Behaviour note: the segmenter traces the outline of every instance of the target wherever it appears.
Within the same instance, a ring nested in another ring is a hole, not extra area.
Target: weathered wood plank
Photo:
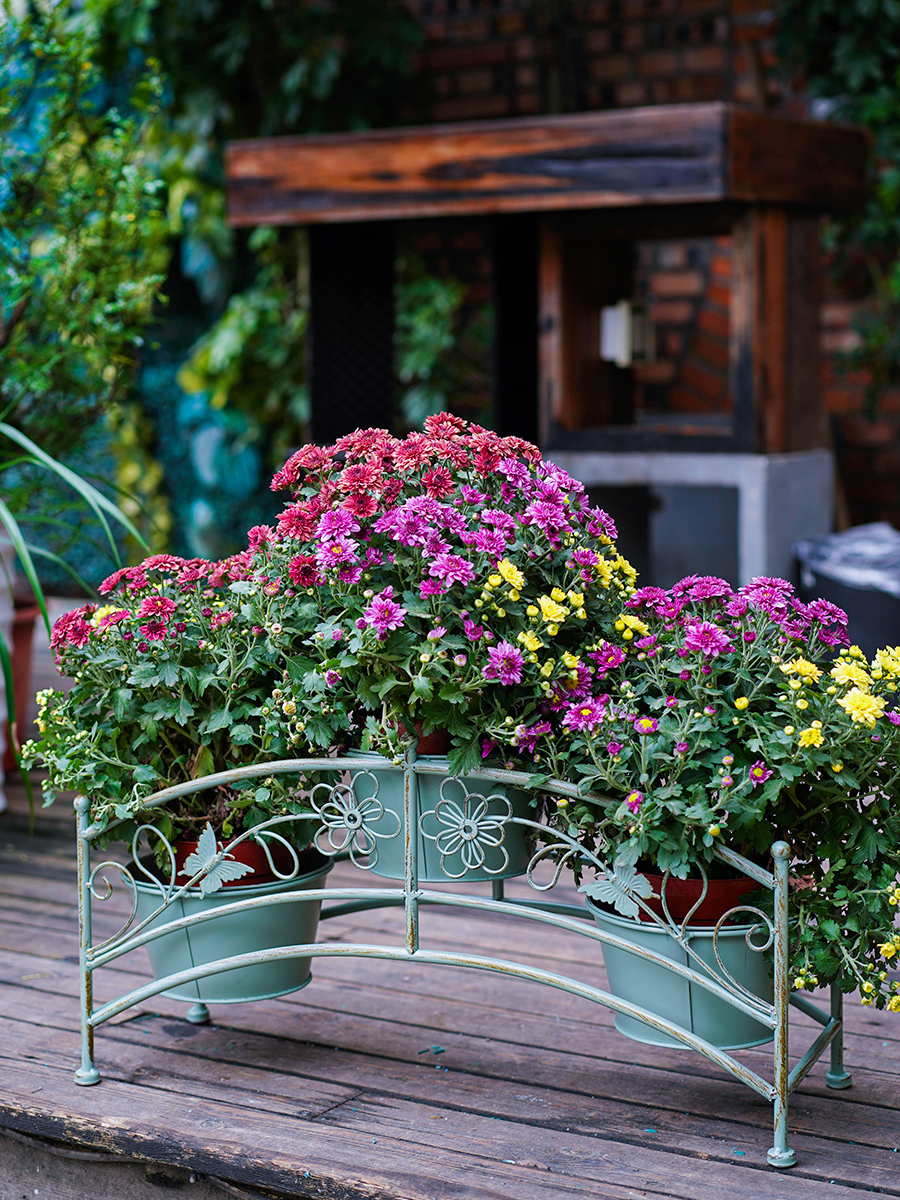
[[[853,207],[863,201],[866,138],[859,130],[741,112],[724,103],[706,103],[613,110],[562,116],[474,122],[345,134],[235,141],[227,149],[229,219],[234,225],[339,222],[431,216],[631,206],[638,204],[744,200],[812,204],[818,208]]]

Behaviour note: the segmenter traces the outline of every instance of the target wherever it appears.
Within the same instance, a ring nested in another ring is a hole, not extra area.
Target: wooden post
[[[310,227],[311,356],[310,385],[313,441],[327,444],[361,426],[393,427],[396,386],[393,365],[394,299],[394,225],[388,222],[366,224],[320,225]]]
[[[531,214],[515,214],[494,220],[492,227],[492,250],[494,317],[493,373],[495,429],[501,434],[518,436],[538,442],[538,243],[539,237],[538,218]]]

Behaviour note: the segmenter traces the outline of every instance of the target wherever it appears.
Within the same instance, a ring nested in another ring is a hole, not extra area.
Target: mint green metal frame
[[[304,890],[304,899],[332,902],[320,919],[381,906],[403,906],[405,914],[405,943],[401,946],[320,942],[237,954],[158,979],[97,1008],[92,1001],[93,971],[155,938],[253,907],[297,902],[292,892],[242,900],[147,930],[145,921],[131,930],[135,913],[115,935],[94,946],[91,923],[92,901],[106,899],[114,889],[104,875],[105,894],[94,891],[99,871],[117,871],[134,896],[134,883],[126,868],[110,860],[91,866],[91,844],[123,822],[90,824],[88,798],[76,797],[82,1056],[74,1082],[88,1086],[101,1081],[94,1059],[94,1030],[98,1025],[154,995],[223,971],[285,958],[354,956],[470,967],[546,984],[639,1020],[700,1053],[773,1104],[774,1141],[766,1156],[770,1166],[791,1167],[797,1160],[787,1141],[788,1098],[828,1046],[832,1062],[825,1081],[832,1088],[849,1087],[851,1080],[842,1063],[842,994],[833,986],[827,1014],[807,999],[791,994],[788,972],[788,844],[773,844],[774,874],[721,847],[716,854],[774,893],[774,922],[753,908],[759,919],[751,932],[768,925],[769,939],[762,947],[746,936],[751,950],[774,949],[774,1002],[749,994],[735,981],[714,973],[693,954],[686,934],[688,917],[679,925],[669,917],[663,890],[664,921],[651,912],[636,893],[632,899],[685,949],[698,969],[668,960],[588,923],[586,909],[554,902],[505,900],[502,880],[493,882],[492,897],[462,895],[419,886],[416,830],[420,829],[417,776],[443,773],[440,766],[419,760],[411,747],[404,762],[392,767],[404,777],[405,878],[401,886],[378,888],[326,888]],[[591,940],[618,947],[658,965],[704,989],[774,1030],[773,1078],[771,1083],[724,1051],[666,1019],[576,979],[511,960],[422,948],[419,936],[419,906],[439,904],[528,918]],[[390,769],[383,758],[375,756],[284,760],[225,772],[159,791],[143,807],[148,817],[168,801],[204,789],[265,776],[345,772],[352,776]],[[516,823],[541,832],[547,844],[536,852],[527,870],[528,881],[536,891],[550,891],[566,863],[576,857],[610,878],[615,872],[573,839],[519,815],[492,821],[492,831]],[[791,1003],[823,1028],[792,1071],[788,1062],[788,1013]],[[364,818],[349,805],[342,847],[363,857],[374,839],[367,837]],[[528,774],[485,767],[468,773],[467,779],[528,790]],[[161,887],[161,910],[212,871],[229,851],[228,845],[183,886],[174,882],[174,858],[168,890]],[[280,825],[316,818],[284,816],[271,819],[245,835],[279,839]],[[550,780],[540,792],[575,799],[579,793],[573,785]],[[531,871],[546,859],[556,864],[548,885],[536,884]],[[210,1019],[205,1005],[194,1004],[186,1018],[199,1023]],[[334,849],[334,819],[321,824],[314,836],[326,835]],[[459,836],[477,840],[477,822],[460,823]]]

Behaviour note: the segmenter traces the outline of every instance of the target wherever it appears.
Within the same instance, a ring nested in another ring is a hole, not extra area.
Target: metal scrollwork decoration
[[[433,809],[421,815],[419,825],[423,837],[433,842],[440,854],[440,866],[443,873],[453,879],[463,878],[470,870],[483,869],[488,875],[499,875],[506,871],[510,861],[508,852],[503,844],[507,824],[512,816],[512,807],[506,795],[494,793],[488,796],[467,792],[461,801],[449,798],[443,788],[453,781],[445,780],[441,785],[440,798]],[[432,816],[442,828],[436,833],[427,833],[424,823]],[[447,860],[457,855],[462,864],[462,871],[450,871]],[[485,865],[488,851],[498,851],[491,857],[502,860],[495,866]],[[505,812],[490,811],[494,803],[505,807]]]
[[[314,786],[310,795],[310,805],[323,823],[314,836],[314,843],[323,854],[330,854],[348,851],[353,864],[361,869],[370,870],[376,866],[378,858],[377,839],[394,839],[399,835],[402,824],[398,814],[385,809],[377,797],[379,780],[369,772],[359,772],[352,777],[350,783],[329,784],[321,783]],[[374,792],[370,797],[358,798],[355,787],[361,776],[365,776],[374,783]],[[386,818],[391,818],[397,825],[393,832],[373,828]],[[327,847],[321,843],[323,838],[327,843]],[[323,790],[324,797],[317,796]]]

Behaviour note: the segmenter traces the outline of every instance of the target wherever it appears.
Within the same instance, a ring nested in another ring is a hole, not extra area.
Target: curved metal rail
[[[787,1098],[829,1045],[832,1064],[825,1081],[834,1088],[850,1086],[850,1077],[843,1068],[841,994],[833,987],[829,1014],[790,992],[788,976],[788,845],[782,841],[773,845],[773,874],[722,847],[716,855],[774,893],[774,920],[752,906],[735,907],[711,930],[714,967],[695,950],[689,921],[707,891],[681,922],[672,919],[666,898],[666,875],[662,889],[662,917],[648,905],[649,885],[631,869],[604,861],[570,837],[514,810],[506,789],[531,794],[529,774],[484,766],[451,783],[455,796],[440,785],[438,798],[429,809],[421,804],[419,777],[445,774],[439,763],[418,759],[412,747],[401,764],[373,755],[293,759],[223,772],[158,791],[142,805],[146,820],[133,836],[131,869],[108,859],[91,865],[91,844],[123,823],[90,824],[88,798],[77,797],[82,1056],[74,1081],[85,1086],[101,1081],[94,1059],[94,1028],[152,996],[225,972],[288,959],[350,956],[468,967],[549,985],[637,1020],[708,1058],[773,1104],[774,1143],[767,1155],[770,1166],[792,1167],[797,1159],[787,1143]],[[431,905],[446,905],[526,918],[636,956],[699,988],[774,1031],[773,1080],[768,1081],[701,1036],[642,1007],[566,975],[541,970],[518,961],[459,952],[434,951],[420,945],[419,909]],[[158,978],[98,1008],[92,1002],[93,971],[161,937],[255,909],[297,902],[298,895],[311,902],[328,902],[321,919],[385,905],[405,909],[405,944],[396,946],[318,942],[277,947],[221,958]],[[153,823],[154,812],[168,801],[210,788],[275,775],[299,775],[309,780],[325,773],[327,780],[309,783],[297,813],[271,818],[218,849],[213,835],[187,863],[193,873],[182,884],[176,878],[174,850]],[[179,918],[180,900],[217,891],[226,876],[234,876],[232,849],[250,837],[262,846],[275,877],[289,882],[299,872],[299,859],[285,836],[291,824],[310,823],[309,837],[323,852],[338,852],[364,871],[377,867],[379,844],[403,838],[403,879],[391,888],[309,888],[238,900]],[[537,844],[522,874],[538,896],[553,889],[566,865],[576,860],[594,869],[604,894],[621,914],[663,930],[685,957],[680,963],[592,924],[585,909],[545,900],[507,900],[502,877],[511,871],[508,849],[525,835]],[[740,912],[753,914],[745,939],[752,952],[773,948],[774,1000],[752,993],[728,972],[719,954],[719,934],[728,917]],[[493,878],[491,897],[454,893],[420,885],[420,856],[425,840],[433,844],[442,877],[455,884],[473,874],[482,881]],[[120,929],[97,944],[92,941],[91,906],[111,896],[118,881],[131,892],[131,912]],[[788,1010],[791,1003],[823,1026],[821,1032],[791,1072],[788,1065]],[[141,839],[161,841],[170,869],[166,880],[140,864]],[[384,806],[380,797],[381,779],[402,774],[404,796],[398,813]],[[540,793],[573,798],[579,796],[576,786],[560,781],[541,783]],[[146,889],[159,893],[150,913],[137,920],[139,883]],[[291,851],[292,872],[276,869],[270,849],[277,843]],[[189,1021],[209,1020],[205,1004],[199,1001],[186,1013]],[[536,872],[548,864],[553,868],[550,883],[537,881]]]

